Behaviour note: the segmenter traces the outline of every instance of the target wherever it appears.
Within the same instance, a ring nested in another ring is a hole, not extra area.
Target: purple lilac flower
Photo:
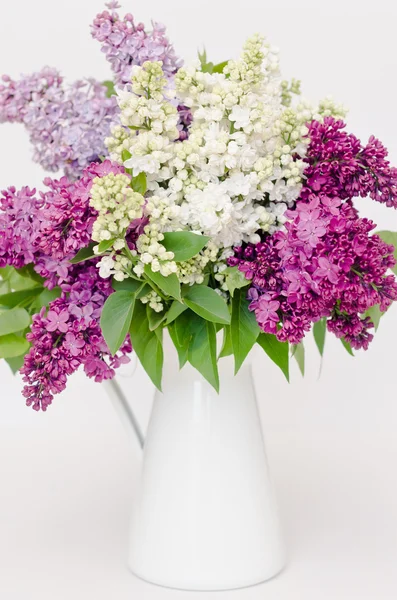
[[[309,164],[305,172],[307,183],[300,198],[306,199],[313,193],[320,193],[331,199],[335,197],[342,199],[367,196],[390,207],[397,208],[397,169],[391,166],[387,159],[388,153],[386,149],[379,140],[372,135],[365,147],[355,136],[344,131],[345,125],[343,121],[328,117],[321,123],[314,120],[309,127],[310,143],[305,161]]]
[[[96,211],[89,206],[89,195],[93,179],[98,176],[103,176],[111,172],[118,173],[124,171],[122,167],[107,160],[102,163],[93,163],[83,171],[82,177],[75,182],[71,182],[64,176],[58,181],[47,178],[43,181],[51,190],[43,194],[45,202],[42,210],[39,214],[40,225],[38,235],[35,241],[35,245],[38,251],[44,255],[58,261],[68,256],[76,254],[79,249],[88,245],[91,240],[92,225],[96,217]]]
[[[89,194],[94,177],[105,175],[112,171],[116,173],[123,172],[123,167],[107,160],[102,163],[94,163],[87,167],[78,181],[72,182],[66,177],[62,177],[59,181],[46,178],[44,182],[50,190],[36,195],[36,190],[25,187],[18,192],[13,187],[3,191],[0,197],[0,266],[12,265],[18,268],[33,262],[38,273],[45,278],[50,278],[52,274],[61,279],[65,279],[68,274],[68,261],[79,249],[88,245],[91,239],[91,232],[96,213],[89,205]]]
[[[25,125],[34,149],[33,160],[42,165],[44,169],[53,172],[62,169],[69,177],[76,178],[88,164],[99,159],[100,155],[106,155],[104,140],[109,133],[111,126],[115,121],[118,109],[115,97],[107,98],[106,87],[95,80],[77,81],[70,85],[65,85],[60,75],[56,70],[46,67],[42,71],[26,76],[17,81],[3,75],[3,83],[0,87],[0,122],[19,122]]]
[[[49,332],[57,332],[66,333],[69,328],[68,322],[69,318],[69,314],[67,310],[63,309],[64,310],[49,310],[47,317],[47,321],[46,330]]]
[[[179,140],[182,141],[188,138],[189,132],[189,127],[193,120],[193,116],[190,109],[184,105],[178,105],[177,109],[178,111],[179,119],[178,128],[180,132]]]
[[[372,306],[379,305],[382,311],[386,310],[393,300],[397,300],[397,284],[394,276],[388,273],[388,269],[394,266],[393,247],[384,243],[378,235],[370,235],[375,226],[370,220],[359,218],[350,201],[343,204],[341,200],[312,197],[309,202],[299,202],[295,210],[287,211],[288,222],[285,230],[266,237],[261,243],[236,249],[235,256],[229,259],[229,265],[238,267],[253,282],[249,293],[250,307],[255,313],[259,324],[263,331],[277,335],[278,340],[298,344],[314,323],[323,317],[328,317],[328,329],[349,342],[353,348],[367,348],[373,336],[369,331],[373,324],[364,314]],[[314,246],[312,238],[307,236],[301,223],[322,222],[323,230]]]
[[[118,366],[127,361],[131,346],[128,338],[116,356],[111,356],[101,332],[99,321],[104,302],[112,291],[110,280],[101,279],[96,264],[98,259],[75,265],[70,264],[70,259],[90,241],[93,221],[97,213],[89,206],[91,185],[94,179],[112,172],[124,172],[124,168],[109,161],[92,164],[84,170],[81,178],[76,183],[63,176],[58,182],[47,178],[45,182],[50,189],[36,197],[35,191],[24,188],[18,192],[13,188],[4,192],[0,202],[0,244],[0,266],[12,265],[18,268],[32,262],[35,269],[45,280],[45,285],[49,288],[60,286],[61,296],[50,303],[49,307],[33,317],[33,324],[27,338],[32,344],[21,371],[25,382],[24,395],[28,404],[36,410],[45,410],[52,401],[54,395],[65,389],[67,377],[83,365],[87,375],[99,381],[113,377]],[[132,245],[142,224],[134,221],[131,230]]]
[[[305,160],[307,164],[304,184],[295,208],[285,213],[289,219],[284,228],[271,236],[265,235],[261,244],[238,247],[228,264],[238,267],[253,284],[248,293],[250,304],[263,331],[276,334],[279,340],[298,344],[314,323],[326,316],[328,329],[351,344],[352,348],[367,348],[374,335],[369,331],[373,326],[371,319],[364,314],[375,304],[384,312],[397,297],[397,283],[395,277],[387,271],[394,266],[393,247],[384,243],[379,236],[371,234],[375,226],[370,220],[360,218],[351,201],[356,196],[367,196],[393,207],[397,208],[397,169],[390,167],[385,147],[373,136],[364,148],[358,139],[344,131],[345,123],[327,117],[322,124],[315,121],[309,125],[310,142]]]
[[[15,187],[11,187],[7,190],[3,190],[0,199],[0,268],[9,265],[19,268],[34,261],[34,245],[38,232],[37,221],[38,215],[43,205],[43,198],[36,198],[36,190],[25,187],[18,191]]]
[[[119,6],[117,2],[106,4],[110,11],[104,11],[95,18],[91,28],[93,38],[100,42],[104,53],[111,66],[117,85],[122,86],[130,81],[132,65],[141,65],[146,61],[162,61],[164,73],[168,76],[173,75],[181,65],[175,54],[174,48],[169,42],[165,34],[165,26],[152,22],[153,28],[151,32],[146,32],[143,23],[135,23],[132,14],[126,14],[122,19],[116,11]]]
[[[313,323],[324,317],[328,318],[328,329],[349,342],[353,348],[366,348],[373,337],[369,330],[374,325],[369,319],[362,316],[370,307],[379,304],[382,311],[386,310],[393,300],[397,300],[397,284],[394,276],[387,274],[389,268],[394,266],[393,247],[384,243],[378,235],[369,235],[375,226],[369,219],[360,219],[350,202],[340,205],[336,214],[336,202],[332,202],[332,214],[319,198],[313,197],[308,204],[299,203],[294,211],[287,211],[287,215],[291,220],[286,225],[286,231],[279,231],[255,246],[237,249],[235,256],[228,260],[230,265],[237,265],[253,285],[249,294],[251,310],[254,310],[260,327],[266,332],[276,334],[278,339],[296,344],[300,342]],[[301,228],[302,217],[306,223],[308,213],[314,215],[313,219],[322,221],[324,229],[316,246]],[[282,326],[276,329],[278,322]]]
[[[50,303],[48,314],[44,307],[40,313],[34,316],[31,331],[26,337],[32,345],[21,370],[25,384],[23,392],[28,406],[32,406],[36,410],[45,410],[52,402],[54,395],[64,390],[69,376],[82,366],[88,376],[98,382],[114,377],[116,368],[129,360],[127,355],[133,350],[128,337],[116,356],[111,356],[101,332],[99,322],[102,306],[112,290],[110,281],[101,279],[94,261],[77,265],[70,265],[67,281],[61,284],[62,296]],[[80,308],[82,312],[81,316],[75,308]]]

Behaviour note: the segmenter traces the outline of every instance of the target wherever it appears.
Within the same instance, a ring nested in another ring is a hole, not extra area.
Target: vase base
[[[283,562],[278,568],[273,570],[267,574],[263,574],[257,578],[226,583],[209,584],[207,585],[201,583],[199,584],[178,583],[177,581],[162,581],[148,575],[144,575],[139,573],[132,567],[129,564],[128,567],[132,575],[144,582],[158,587],[189,592],[199,591],[204,592],[217,592],[244,589],[257,586],[265,583],[275,578],[283,572],[286,567],[286,562]]]

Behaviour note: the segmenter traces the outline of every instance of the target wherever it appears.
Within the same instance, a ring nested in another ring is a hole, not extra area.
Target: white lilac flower
[[[118,95],[122,126],[115,127],[107,143],[111,157],[132,171],[134,176],[144,172],[147,178],[146,205],[144,211],[149,220],[144,232],[137,241],[138,262],[133,269],[140,276],[146,264],[165,275],[175,272],[183,283],[202,282],[207,263],[219,261],[221,253],[243,242],[259,242],[261,232],[273,231],[284,224],[284,211],[292,205],[300,194],[307,143],[306,116],[315,110],[324,116],[338,108],[327,100],[314,110],[302,104],[295,109],[290,105],[291,95],[300,92],[296,82],[289,87],[280,80],[278,54],[258,34],[247,41],[240,59],[228,63],[222,73],[202,72],[200,63],[179,69],[174,78],[174,89],[167,88],[161,63],[149,63],[133,68],[132,85]],[[164,231],[188,230],[210,236],[213,245],[182,265],[176,263],[161,243]],[[192,114],[187,139],[179,140],[175,96]]]
[[[92,239],[99,243],[106,240],[114,240],[112,247],[116,250],[121,250],[125,244],[124,239],[131,222],[142,217],[143,211],[144,199],[142,195],[132,190],[130,185],[131,180],[128,175],[121,173],[116,174],[112,172],[102,177],[98,177],[94,179],[90,194],[91,195],[90,204],[98,213],[97,218],[93,225]]]
[[[164,308],[164,306],[162,302],[162,298],[154,291],[153,290],[146,294],[147,295],[141,297],[140,300],[143,304],[148,304],[150,308],[151,308],[156,312],[162,312]]]

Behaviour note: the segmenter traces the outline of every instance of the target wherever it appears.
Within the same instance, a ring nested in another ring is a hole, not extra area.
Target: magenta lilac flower
[[[312,197],[309,202],[299,202],[295,210],[287,211],[286,216],[291,220],[286,223],[285,229],[265,238],[262,243],[237,249],[235,256],[228,260],[230,265],[236,265],[253,282],[249,292],[251,310],[255,311],[258,323],[264,332],[275,334],[279,340],[298,344],[316,321],[326,316],[329,330],[348,341],[353,348],[367,348],[373,336],[369,330],[374,326],[371,320],[363,315],[374,305],[379,305],[382,311],[386,310],[393,300],[397,300],[397,284],[393,275],[388,273],[388,269],[394,266],[393,247],[384,243],[380,237],[371,233],[375,226],[369,219],[360,219],[349,201],[342,205],[342,200]]]
[[[345,125],[343,121],[328,117],[322,123],[314,121],[310,124],[309,131],[310,143],[306,159],[308,166],[305,172],[307,182],[301,197],[306,198],[312,193],[321,193],[329,198],[336,197],[343,199],[367,196],[390,207],[397,208],[397,168],[391,167],[387,158],[388,152],[381,142],[372,135],[365,147],[355,136],[344,131]]]
[[[26,356],[22,372],[26,385],[23,391],[28,404],[37,410],[47,408],[54,395],[65,388],[67,377],[82,365],[88,376],[100,381],[114,376],[114,369],[127,360],[131,348],[128,338],[116,356],[111,356],[101,332],[99,321],[103,304],[112,291],[111,282],[100,278],[96,265],[97,259],[76,265],[69,263],[72,257],[90,242],[93,222],[97,213],[89,206],[90,191],[94,178],[112,172],[117,173],[124,172],[124,168],[106,160],[102,163],[94,163],[85,169],[81,178],[74,183],[64,176],[58,181],[47,178],[45,182],[49,190],[36,196],[36,192],[27,188],[17,191],[13,187],[3,193],[0,204],[0,266],[12,265],[19,268],[32,262],[35,269],[45,280],[45,284],[49,289],[59,286],[62,296],[49,304],[48,312],[44,309],[33,317],[31,332],[26,336],[32,347]]]

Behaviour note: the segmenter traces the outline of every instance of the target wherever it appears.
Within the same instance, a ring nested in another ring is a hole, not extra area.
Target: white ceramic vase
[[[188,365],[179,371],[175,355],[167,353],[170,357],[164,366],[163,393],[156,391],[147,435],[144,441],[130,408],[115,384],[108,387],[115,405],[131,432],[135,431],[143,445],[142,471],[134,502],[130,538],[129,565],[133,573],[146,581],[166,587],[188,590],[227,590],[255,585],[276,575],[284,566],[285,556],[274,495],[269,475],[261,426],[253,384],[250,364],[244,364],[236,377],[233,373],[232,359],[228,358],[220,360],[220,394],[216,393],[197,371]]]

